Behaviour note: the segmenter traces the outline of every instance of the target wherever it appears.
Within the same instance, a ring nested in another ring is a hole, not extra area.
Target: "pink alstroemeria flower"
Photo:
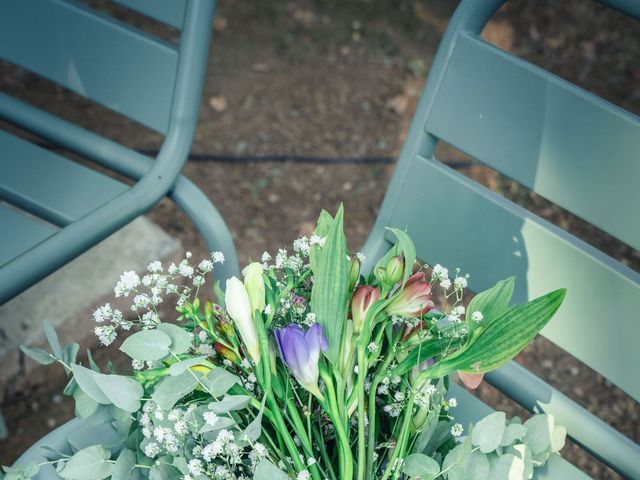
[[[355,333],[360,333],[363,327],[366,315],[370,307],[379,299],[380,295],[379,289],[368,285],[362,285],[356,289],[353,295],[351,304],[353,324]]]
[[[434,308],[434,303],[431,299],[431,287],[424,279],[425,275],[424,272],[418,272],[410,277],[405,285],[393,298],[386,308],[386,313],[391,316],[396,315],[402,317],[410,317],[415,318],[421,316]]]

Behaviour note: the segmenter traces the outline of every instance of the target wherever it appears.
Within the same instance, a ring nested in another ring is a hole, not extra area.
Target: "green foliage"
[[[194,390],[198,384],[198,380],[194,372],[188,370],[177,376],[168,376],[163,378],[156,387],[151,397],[155,403],[165,410],[170,410],[180,399]]]
[[[69,461],[65,462],[58,473],[64,480],[102,480],[110,476],[113,470],[113,464],[109,462],[111,455],[110,450],[100,445],[95,445],[83,449],[74,454]]]
[[[255,471],[254,475],[253,480],[290,480],[289,476],[269,461],[263,458],[258,464]]]
[[[391,231],[398,239],[398,244],[404,258],[404,262],[403,285],[404,285],[412,273],[413,266],[416,260],[416,251],[414,243],[406,232],[396,228],[387,227],[387,230]]]
[[[417,478],[420,480],[433,480],[440,474],[440,466],[438,462],[432,458],[420,453],[415,453],[407,456],[404,461],[403,468],[403,473],[411,478]]]
[[[316,253],[316,266],[314,283],[311,294],[311,309],[316,315],[316,321],[321,325],[328,342],[328,351],[324,354],[333,366],[339,365],[339,357],[346,324],[349,298],[348,297],[349,275],[348,268],[346,239],[343,230],[343,209],[341,205],[327,233],[325,244],[320,251]]]
[[[559,289],[524,304],[509,308],[501,314],[464,347],[457,352],[438,363],[430,374],[436,377],[442,377],[456,370],[471,373],[484,373],[499,367],[513,358],[533,340],[538,333],[552,317],[560,306],[566,293],[565,289]]]
[[[168,323],[162,323],[157,326],[159,331],[163,332],[169,336],[171,340],[170,347],[171,352],[175,355],[179,355],[188,351],[192,344],[191,338],[188,332],[182,328],[174,324]]]
[[[480,331],[492,322],[507,309],[512,297],[515,285],[515,277],[510,277],[507,279],[499,281],[496,285],[489,289],[474,296],[467,307],[466,323],[469,334],[469,338],[474,338],[474,333],[476,330]],[[478,311],[485,317],[481,322],[472,321],[472,313]]]
[[[158,330],[142,330],[127,337],[119,349],[135,360],[146,361],[157,361],[169,355],[169,349],[172,343],[172,338],[165,332]]]

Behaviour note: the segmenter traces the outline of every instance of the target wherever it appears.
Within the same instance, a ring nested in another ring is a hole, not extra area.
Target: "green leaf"
[[[12,467],[2,467],[6,473],[4,480],[27,480],[38,474],[40,466],[35,462],[30,462],[30,463],[11,466]]]
[[[201,378],[201,382],[206,386],[212,397],[216,398],[224,395],[234,384],[240,384],[240,378],[222,368],[215,368],[204,377]]]
[[[316,228],[314,234],[321,238],[326,237],[329,233],[332,225],[334,221],[331,215],[326,210],[322,210],[318,219]],[[315,245],[310,248],[309,257],[311,267],[314,274],[318,271],[318,261],[322,253],[321,247]]]
[[[412,478],[418,478],[421,480],[433,480],[440,474],[440,466],[438,462],[432,458],[420,453],[415,453],[407,456],[405,459],[403,466],[403,473]]]
[[[504,412],[495,412],[480,420],[473,428],[471,435],[472,446],[478,446],[482,453],[489,453],[494,451],[500,446],[505,430],[505,426],[506,416]]]
[[[84,393],[100,404],[109,404],[112,403],[95,381],[96,372],[93,371],[74,363],[71,367],[75,380]]]
[[[169,354],[169,348],[172,343],[172,338],[165,332],[158,330],[143,330],[137,332],[125,339],[120,348],[120,350],[134,359],[144,361],[154,361],[159,360],[165,357]]]
[[[467,480],[464,476],[464,470],[463,465],[466,459],[470,454],[472,449],[470,437],[467,436],[464,441],[451,450],[449,452],[445,458],[441,469],[447,471],[447,480]]]
[[[76,363],[77,355],[80,347],[78,343],[73,343],[65,345],[63,349],[63,353],[62,358],[65,363],[69,365]]]
[[[339,365],[339,355],[346,324],[348,305],[348,288],[349,284],[346,240],[343,230],[343,208],[341,204],[332,225],[319,259],[311,295],[311,309],[316,315],[316,319],[321,326],[328,341],[328,351],[324,354],[333,365]]]
[[[489,478],[493,480],[524,480],[525,464],[522,459],[510,453],[505,453],[497,458],[492,464]]]
[[[262,459],[258,464],[256,468],[254,473],[253,480],[290,480],[288,475],[277,467],[267,459]]]
[[[405,231],[395,228],[387,227],[386,229],[392,232],[398,239],[398,244],[404,256],[404,265],[403,286],[412,274],[412,270],[416,260],[416,251],[414,243]]]
[[[242,409],[249,405],[251,397],[244,395],[226,395],[221,401],[209,403],[208,408],[215,413],[227,413],[231,411],[238,410]]]
[[[169,374],[172,376],[176,376],[181,374],[191,367],[197,365],[208,357],[204,356],[200,356],[198,357],[191,358],[179,361],[171,365],[169,369]]]
[[[153,464],[149,472],[149,480],[175,480],[183,477],[179,469],[172,465],[165,463],[158,462]]]
[[[55,357],[62,359],[63,354],[61,346],[57,335],[53,327],[48,320],[43,320],[43,327],[45,335],[51,349],[51,350]]]
[[[536,414],[524,423],[524,427],[528,430],[523,439],[523,443],[529,447],[534,455],[540,454],[550,449],[552,440],[552,436],[555,424],[555,420],[553,416],[548,414]]]
[[[136,460],[136,455],[134,451],[126,448],[121,451],[113,468],[111,480],[131,480],[134,475]]]
[[[81,388],[74,389],[73,395],[75,402],[75,409],[76,415],[80,418],[87,418],[95,413],[99,405],[100,404],[84,392]]]
[[[167,376],[160,381],[152,395],[152,400],[164,410],[171,410],[177,402],[183,397],[193,391],[198,384],[197,377],[190,371],[188,370],[177,376]]]
[[[501,441],[499,446],[506,447],[511,445],[515,442],[523,438],[527,431],[526,427],[518,423],[511,423],[507,425]]]
[[[82,449],[74,455],[71,458],[58,473],[64,480],[102,480],[111,475],[113,467],[108,461],[112,453],[106,448],[100,445],[96,445]]]
[[[43,365],[48,365],[53,363],[56,361],[56,357],[44,350],[39,348],[32,348],[21,344],[20,348],[23,353],[33,360]]]
[[[134,379],[127,376],[99,374],[94,372],[94,378],[96,383],[108,399],[117,407],[129,413],[136,413],[140,408],[140,401],[144,393],[143,387]]]
[[[534,339],[537,334],[548,322],[559,308],[564,298],[566,289],[559,289],[522,305],[511,307],[505,311],[486,327],[469,345],[435,365],[431,372],[431,377],[443,377],[454,370],[458,370],[468,373],[484,373],[495,369],[512,359]]]
[[[256,442],[260,438],[262,431],[262,418],[266,400],[265,396],[261,408],[258,414],[254,420],[247,426],[240,436],[241,441],[247,438],[252,442]]]
[[[510,277],[497,283],[492,288],[480,293],[473,297],[468,306],[466,312],[466,323],[469,334],[469,338],[473,338],[472,334],[476,329],[484,327],[488,325],[507,309],[512,297],[515,285],[515,277]],[[479,322],[472,320],[472,313],[478,310],[483,316],[483,320]]]
[[[182,354],[188,351],[192,344],[191,335],[182,328],[176,325],[169,323],[160,323],[157,328],[168,335],[171,339],[170,350],[176,355]]]

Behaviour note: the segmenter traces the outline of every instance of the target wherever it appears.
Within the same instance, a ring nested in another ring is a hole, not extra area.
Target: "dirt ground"
[[[348,212],[346,231],[353,250],[362,244],[373,223],[437,45],[457,2],[453,0],[311,0],[259,2],[220,0],[198,129],[193,147],[194,157],[184,171],[214,202],[233,230],[241,264],[310,231],[321,208],[332,210],[343,200]],[[636,113],[640,113],[640,31],[636,23],[586,0],[564,1],[516,0],[499,12],[483,34],[487,40]],[[541,338],[520,356],[520,361],[636,441],[640,441],[640,413],[637,403],[585,366],[567,356]],[[0,88],[135,148],[146,150],[158,149],[160,136],[13,67],[0,63]],[[17,392],[1,406],[13,436],[11,442],[0,442],[0,463],[11,463],[29,444],[73,415],[73,403],[59,395],[65,378],[53,375],[45,385],[35,385],[32,391]],[[638,270],[640,261],[639,253],[507,180],[482,168],[451,148],[443,148],[441,158],[454,162],[463,172],[523,204]],[[207,251],[191,224],[169,201],[163,201],[149,216],[199,257]],[[611,479],[619,477],[571,445],[562,453],[595,478]],[[493,405],[515,414],[520,411],[488,385],[478,394]],[[176,34],[119,9],[115,13],[168,38]],[[283,156],[299,157],[297,161],[263,160]],[[102,8],[114,9],[104,1],[94,1]],[[100,356],[104,363],[109,351],[102,349]],[[345,163],[326,162],[326,158],[339,159]]]

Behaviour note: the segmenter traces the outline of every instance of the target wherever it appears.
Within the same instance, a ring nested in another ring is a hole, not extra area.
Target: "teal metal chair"
[[[602,252],[446,166],[435,158],[436,145],[442,140],[636,248],[640,248],[640,224],[637,213],[640,206],[640,118],[481,40],[480,35],[485,25],[506,0],[463,0],[451,21],[440,46],[379,215],[363,251],[370,260],[387,250],[393,239],[384,226],[408,227],[422,261],[462,268],[472,274],[469,287],[478,292],[515,273],[517,279],[514,301],[522,302],[559,287],[569,289],[563,307],[543,332],[544,336],[624,390],[638,402],[640,398],[640,378],[636,367],[640,361],[640,275]],[[640,446],[513,361],[488,376],[487,381],[526,408],[554,413],[558,423],[566,426],[571,438],[585,450],[627,478],[640,478]],[[459,399],[458,419],[467,424],[490,412],[490,408],[457,386],[454,393]],[[538,479],[589,478],[567,462],[557,457],[536,474]],[[600,2],[640,19],[640,3],[634,0],[604,0]]]
[[[173,43],[140,30],[76,0],[5,0],[0,3],[0,58],[60,85],[162,134],[164,139],[157,157],[152,158],[37,108],[0,91],[0,118],[43,139],[133,180],[132,186],[0,129],[0,305],[10,299],[153,207],[167,194],[196,223],[211,250],[224,250],[227,261],[216,273],[223,279],[238,272],[235,249],[230,232],[218,212],[202,192],[181,174],[195,131],[208,53],[215,0],[116,0],[120,4],[178,30],[179,42]]]

